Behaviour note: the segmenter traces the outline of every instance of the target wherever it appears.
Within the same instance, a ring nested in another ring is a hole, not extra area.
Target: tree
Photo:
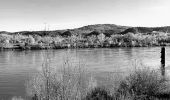
[[[101,45],[103,45],[103,44],[105,40],[105,35],[102,33],[103,34],[99,34],[97,37]]]

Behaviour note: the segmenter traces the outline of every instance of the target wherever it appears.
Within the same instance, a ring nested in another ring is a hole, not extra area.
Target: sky
[[[81,27],[86,25],[97,24],[114,24],[126,26],[143,26],[147,27],[164,26],[170,26],[170,0],[0,0],[0,31],[7,31],[11,32],[22,31],[35,31],[47,29],[52,30],[65,29],[69,29]]]

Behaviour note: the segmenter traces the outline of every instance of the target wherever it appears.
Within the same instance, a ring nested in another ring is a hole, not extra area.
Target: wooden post
[[[165,47],[162,47],[161,50],[161,72],[162,76],[165,76]]]

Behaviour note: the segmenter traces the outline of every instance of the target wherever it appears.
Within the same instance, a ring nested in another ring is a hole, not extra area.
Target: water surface
[[[80,62],[84,63],[89,70],[96,72],[121,72],[125,73],[129,70],[134,69],[134,65],[137,63],[141,63],[150,67],[151,68],[159,69],[160,63],[160,52],[161,48],[159,47],[152,47],[148,48],[146,47],[144,48],[117,48],[89,49],[70,49],[50,50],[46,50],[24,51],[1,51],[0,54],[0,99],[10,98],[11,97],[16,96],[20,96],[25,97],[26,94],[25,89],[25,81],[28,80],[29,76],[41,70],[42,65],[44,61],[44,58],[47,54],[51,61],[51,66],[55,68],[60,68],[67,57],[68,57],[73,64],[76,63]],[[170,47],[166,47],[166,69],[170,70],[169,64],[170,66]]]

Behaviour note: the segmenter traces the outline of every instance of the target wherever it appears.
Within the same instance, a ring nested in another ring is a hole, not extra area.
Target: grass
[[[127,76],[123,76],[116,73],[112,73],[104,74],[103,76],[100,74],[95,74],[89,71],[85,68],[84,64],[79,63],[76,65],[72,64],[69,60],[69,59],[66,60],[60,70],[54,70],[50,65],[50,60],[47,59],[44,63],[42,67],[42,72],[31,78],[27,83],[27,92],[29,96],[38,98],[38,100],[160,100],[169,98],[170,90],[167,89],[169,82],[162,78],[161,74],[157,71],[147,68],[137,69],[131,73]]]

